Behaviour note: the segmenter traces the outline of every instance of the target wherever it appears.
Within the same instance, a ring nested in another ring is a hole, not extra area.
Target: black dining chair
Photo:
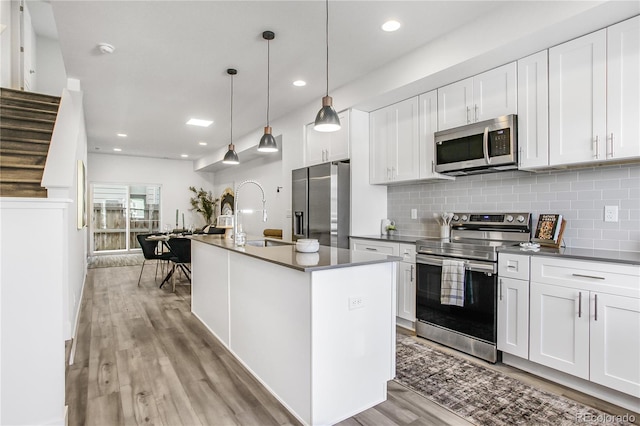
[[[158,266],[161,261],[169,261],[172,256],[170,252],[157,253],[156,251],[158,243],[158,241],[153,241],[147,240],[148,237],[155,234],[138,234],[136,237],[142,250],[144,258],[138,282],[138,286],[139,286],[144,267],[147,260],[156,260],[156,279],[157,277]]]
[[[177,269],[181,270],[187,279],[191,282],[191,272],[190,268],[191,258],[191,240],[188,238],[172,238],[167,241],[171,255],[169,259],[172,264],[172,269],[167,276],[167,278],[171,277],[173,292],[175,292],[175,277],[177,274]]]

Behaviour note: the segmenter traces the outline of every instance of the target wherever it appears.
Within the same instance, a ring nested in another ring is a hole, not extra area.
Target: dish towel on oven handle
[[[448,259],[444,259],[442,265],[441,288],[441,304],[446,305],[464,306],[465,288],[465,262],[463,261]]]

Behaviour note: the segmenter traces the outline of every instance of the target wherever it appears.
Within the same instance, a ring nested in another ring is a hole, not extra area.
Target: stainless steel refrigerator
[[[321,245],[345,248],[349,248],[350,216],[350,162],[331,162],[292,171],[292,186],[293,240],[308,238],[317,239]]]

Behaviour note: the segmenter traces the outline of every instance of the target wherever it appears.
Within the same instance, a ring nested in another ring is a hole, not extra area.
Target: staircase
[[[60,102],[60,97],[0,88],[0,197],[24,197],[47,198],[47,189],[41,187],[41,183],[52,134]]]

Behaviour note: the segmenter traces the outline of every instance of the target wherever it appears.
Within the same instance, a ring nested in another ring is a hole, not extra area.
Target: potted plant
[[[395,224],[391,224],[387,226],[386,229],[388,235],[393,235],[395,233],[396,229],[396,228]]]
[[[205,225],[215,225],[215,219],[213,216],[219,199],[213,197],[212,193],[201,188],[198,190],[192,186],[188,188],[194,195],[190,198],[191,210],[200,213],[203,217],[205,221]]]

